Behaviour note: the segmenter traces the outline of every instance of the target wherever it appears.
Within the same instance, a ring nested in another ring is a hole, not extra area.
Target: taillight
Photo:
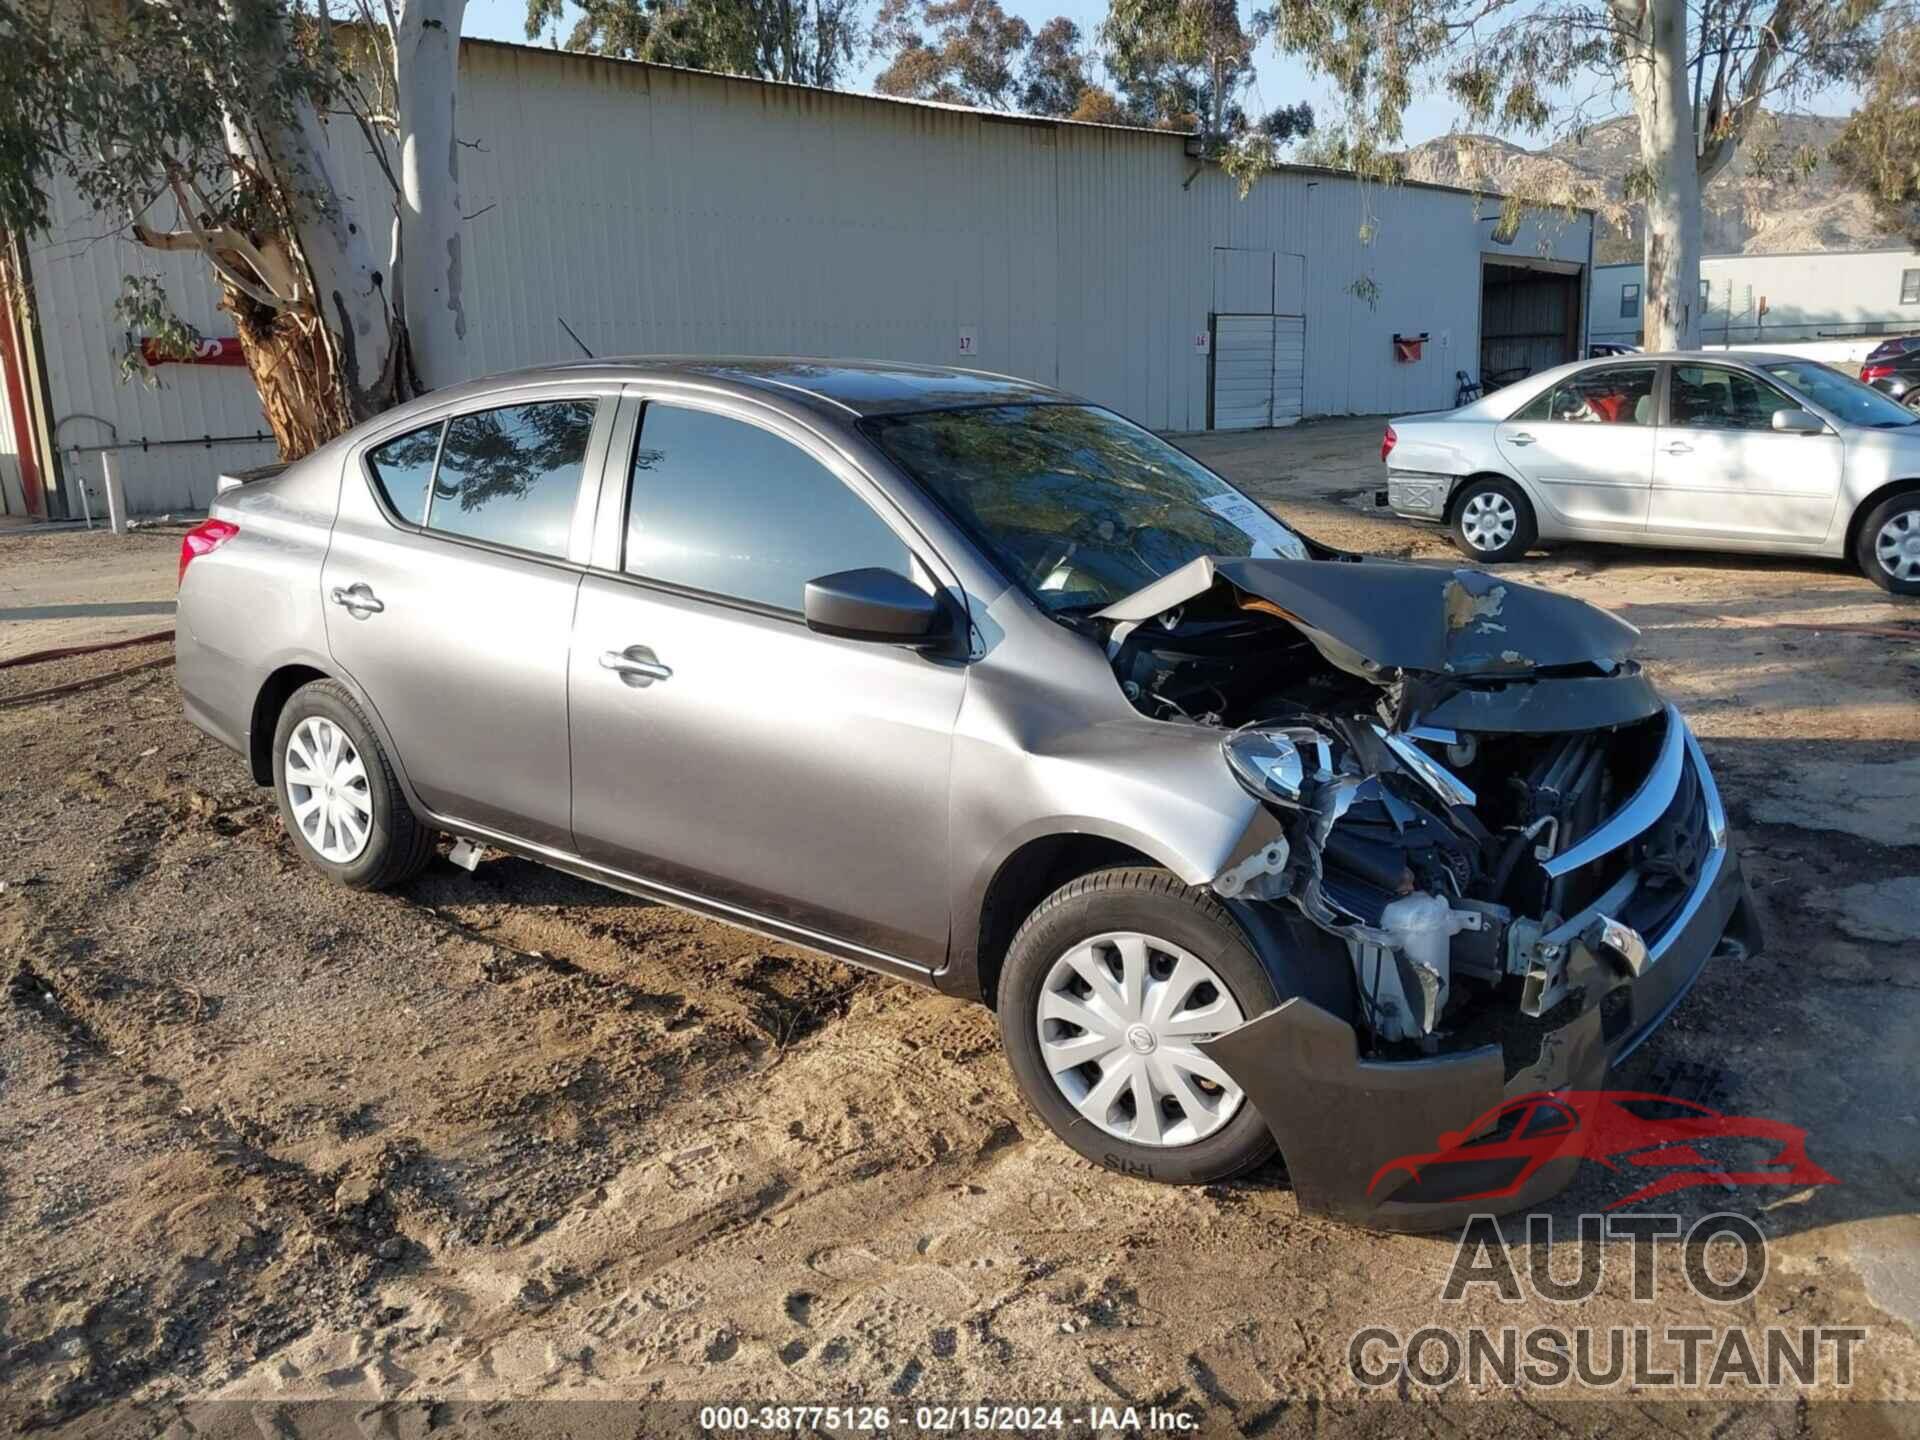
[[[210,553],[239,534],[239,526],[225,520],[208,519],[188,532],[182,542],[178,572],[179,581],[183,582],[189,566],[194,559]]]
[[[1385,430],[1381,444],[1380,455],[1381,460],[1385,463],[1397,442],[1397,434],[1392,426],[1388,425]]]
[[[1887,378],[1892,374],[1893,368],[1891,363],[1865,364],[1860,373],[1860,378],[1864,383]]]

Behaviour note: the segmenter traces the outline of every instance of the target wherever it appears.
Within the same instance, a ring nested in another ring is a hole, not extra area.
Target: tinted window
[[[1053,613],[1100,608],[1201,556],[1308,558],[1301,538],[1205,467],[1152,434],[1109,412],[1084,406],[1027,404],[922,412],[868,419],[862,428],[913,478],[1044,608]]]
[[[1714,366],[1681,365],[1673,367],[1670,398],[1671,424],[1693,428],[1770,431],[1772,415],[1777,409],[1801,407],[1771,386],[1746,373]]]
[[[1655,419],[1654,385],[1655,367],[1611,367],[1581,372],[1540,395],[1513,418],[1517,420],[1597,424],[1650,425]]]
[[[398,516],[414,525],[422,523],[426,509],[426,496],[439,446],[442,422],[403,434],[368,452],[367,462],[389,505]]]
[[[1620,302],[1619,313],[1621,318],[1637,318],[1639,311],[1640,287],[1636,285],[1623,285],[1620,292]]]
[[[646,408],[631,472],[625,563],[628,573],[723,596],[799,612],[808,580],[851,569],[876,567],[911,576],[910,552],[868,505],[834,474],[785,439],[751,424],[703,411],[651,403]]]
[[[431,529],[553,556],[564,556],[595,410],[594,402],[569,400],[502,408],[456,417],[448,425],[427,523]]]

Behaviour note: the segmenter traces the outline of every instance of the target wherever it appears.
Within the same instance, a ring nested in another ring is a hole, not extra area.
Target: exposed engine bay
[[[1226,762],[1276,821],[1263,841],[1212,880],[1222,897],[1286,902],[1346,944],[1361,1042],[1381,1058],[1438,1053],[1488,1041],[1517,1016],[1544,1017],[1568,997],[1567,961],[1576,941],[1635,976],[1646,962],[1646,941],[1693,889],[1706,853],[1706,812],[1685,759],[1686,731],[1625,655],[1633,630],[1595,610],[1569,641],[1563,597],[1503,585],[1479,572],[1283,561],[1199,561],[1097,616],[1121,688],[1137,710],[1159,720],[1219,728]],[[1346,612],[1328,571],[1353,574],[1355,610]],[[1315,566],[1313,589],[1294,594],[1287,573],[1296,563]],[[1530,654],[1536,630],[1558,644],[1550,654]],[[1406,593],[1382,597],[1387,580]]]

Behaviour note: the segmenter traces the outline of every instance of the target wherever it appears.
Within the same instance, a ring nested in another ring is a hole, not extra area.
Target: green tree
[[[872,34],[873,47],[887,61],[874,86],[882,94],[1049,115],[1071,115],[1095,87],[1090,75],[1095,62],[1085,49],[1079,27],[1062,16],[1046,22],[1037,33],[1021,18],[1008,14],[996,0],[883,0]]]
[[[452,139],[454,52],[465,0],[389,0],[381,22],[363,8],[346,16],[362,23],[340,32],[331,13],[298,0],[185,0],[125,4],[0,0],[0,227],[28,236],[50,232],[56,185],[70,186],[125,240],[156,250],[192,252],[204,258],[230,312],[281,455],[294,458],[421,388],[412,335],[459,321],[458,265],[440,242],[457,227],[459,205]],[[388,169],[389,193],[366,197],[343,192],[331,175],[322,126],[329,115],[360,125]],[[149,277],[129,275],[120,312],[175,346],[191,339]],[[438,312],[419,328],[408,323],[415,310]]]
[[[1250,23],[1243,23],[1236,0],[1113,0],[1102,34],[1108,48],[1106,62],[1124,106],[1137,122],[1200,133],[1218,147],[1255,138],[1264,157],[1270,159],[1275,145],[1313,131],[1313,111],[1305,102],[1255,115],[1244,108],[1254,81],[1253,53],[1273,27],[1269,12],[1255,12]]]
[[[1344,98],[1347,152],[1380,169],[1403,138],[1402,117],[1415,92],[1439,90],[1459,103],[1469,127],[1532,134],[1578,130],[1586,107],[1568,102],[1576,94],[1630,107],[1639,122],[1639,151],[1627,197],[1645,204],[1644,316],[1649,346],[1681,348],[1697,346],[1700,326],[1701,191],[1751,136],[1766,106],[1788,106],[1828,86],[1863,80],[1888,29],[1886,0],[1277,0],[1270,17],[1276,45],[1332,79]],[[1570,197],[1542,193],[1509,196],[1509,206],[1563,202]]]
[[[856,55],[861,25],[862,0],[583,0],[580,17],[567,32],[564,44],[572,50],[820,86],[833,86]],[[527,0],[526,34],[533,39],[564,22],[567,0]]]
[[[1920,17],[1912,6],[1905,6],[1885,19],[1886,38],[1874,56],[1862,104],[1848,122],[1834,147],[1833,158],[1842,172],[1871,196],[1884,222],[1920,250]]]

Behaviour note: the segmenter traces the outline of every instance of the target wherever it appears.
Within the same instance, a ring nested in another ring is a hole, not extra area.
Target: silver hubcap
[[[1875,549],[1880,564],[1888,574],[1902,581],[1920,580],[1920,511],[1908,510],[1895,514],[1881,528],[1876,536]]]
[[[1461,528],[1468,542],[1477,550],[1490,551],[1500,549],[1511,541],[1517,531],[1518,521],[1517,511],[1510,500],[1497,492],[1482,492],[1471,497],[1461,510]]]
[[[1037,1026],[1043,1062],[1063,1097],[1102,1132],[1130,1143],[1155,1146],[1188,1146],[1216,1132],[1237,1113],[1245,1097],[1226,1072],[1196,1049],[1196,1042],[1230,1030],[1245,1022],[1240,1007],[1211,967],[1182,948],[1144,934],[1117,932],[1094,937],[1059,957],[1048,973],[1038,1009]]]
[[[352,862],[365,850],[370,836],[372,805],[365,767],[351,740],[337,724],[320,715],[303,719],[290,735],[285,754],[285,779],[293,816],[308,844],[327,861],[343,864]]]

